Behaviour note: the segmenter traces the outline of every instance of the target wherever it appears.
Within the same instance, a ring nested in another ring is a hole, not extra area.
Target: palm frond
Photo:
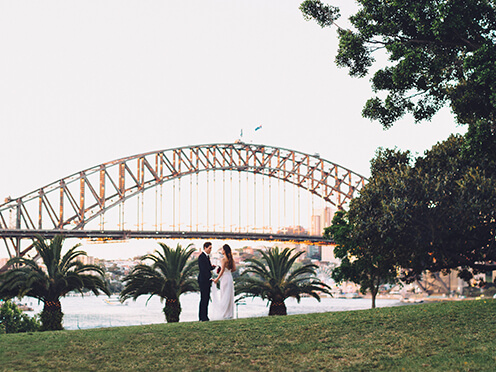
[[[0,276],[0,294],[3,296],[7,295],[11,297],[16,296],[20,297],[29,296],[45,301],[47,299],[57,299],[74,290],[81,293],[87,288],[97,295],[101,292],[109,294],[103,278],[104,273],[103,269],[95,265],[85,265],[77,261],[78,257],[87,253],[77,250],[79,244],[73,247],[61,258],[61,254],[64,238],[58,235],[48,242],[41,236],[37,236],[33,243],[46,269],[46,272],[39,263],[32,259],[20,258],[13,258],[8,262],[15,267]]]
[[[143,263],[136,266],[129,275],[124,278],[124,288],[120,296],[122,301],[129,298],[135,300],[142,295],[158,296],[162,299],[178,299],[182,293],[197,291],[198,287],[195,276],[197,269],[197,265],[196,260],[189,260],[194,251],[189,244],[185,249],[178,244],[176,248],[172,249],[164,243],[158,243],[163,250],[157,250],[152,254],[148,254],[142,257],[142,261],[152,261],[150,265]]]
[[[299,301],[302,294],[306,294],[320,300],[319,292],[330,293],[330,288],[316,277],[316,272],[317,266],[310,264],[304,265],[298,268],[294,268],[296,260],[300,257],[303,252],[294,252],[294,249],[286,248],[282,250],[276,247],[270,249],[266,252],[260,250],[261,259],[254,258],[247,260],[248,265],[245,270],[236,281],[236,294],[242,298],[249,297],[260,297],[266,300],[282,302],[289,297],[294,297]]]

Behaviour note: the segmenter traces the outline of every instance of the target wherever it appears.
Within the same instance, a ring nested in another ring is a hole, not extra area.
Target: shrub
[[[477,287],[475,287],[469,286],[471,287],[464,287],[462,290],[462,295],[468,297],[476,297],[480,296],[482,292],[481,288]]]
[[[486,297],[493,297],[496,293],[496,287],[493,283],[486,285],[483,289],[483,295]]]
[[[22,312],[12,301],[9,300],[4,302],[0,308],[0,333],[10,333],[31,332],[38,331],[40,327],[40,322],[37,317],[30,317]]]

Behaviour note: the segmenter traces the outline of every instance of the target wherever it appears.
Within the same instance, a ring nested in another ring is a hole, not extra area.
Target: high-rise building
[[[321,222],[321,216],[319,215],[312,215],[311,218],[310,235],[314,236],[321,235],[323,230]]]
[[[334,216],[335,211],[334,209],[329,207],[324,207],[322,213],[322,219],[323,225],[322,229],[331,225],[333,216]]]
[[[318,236],[322,236],[325,228],[331,225],[332,219],[334,215],[335,211],[332,207],[325,207],[324,208],[316,210],[314,215],[311,216],[310,235]]]

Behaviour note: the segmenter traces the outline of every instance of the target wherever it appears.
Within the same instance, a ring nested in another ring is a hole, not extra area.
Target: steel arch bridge
[[[104,217],[110,210],[122,208],[127,200],[139,197],[146,191],[187,176],[213,171],[243,172],[266,177],[303,189],[340,209],[344,208],[366,182],[365,178],[339,165],[321,158],[318,154],[312,155],[292,150],[269,146],[238,142],[234,143],[196,145],[157,151],[126,157],[83,170],[15,199],[10,199],[0,206],[0,233],[10,257],[25,255],[31,247],[21,250],[21,239],[33,237],[38,234],[50,237],[56,234],[62,234],[68,237],[77,237],[111,239],[142,237],[165,238],[196,238],[302,240],[322,243],[322,237],[305,237],[282,234],[264,234],[231,232],[185,231],[164,231],[157,222],[153,231],[140,231],[139,226],[135,229],[125,229],[123,219],[116,230],[105,228]],[[97,228],[88,228],[91,222],[100,219],[100,224]],[[124,219],[124,213],[119,212],[120,218]]]

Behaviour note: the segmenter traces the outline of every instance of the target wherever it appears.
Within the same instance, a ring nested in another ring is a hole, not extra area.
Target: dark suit
[[[210,298],[211,284],[211,271],[216,267],[212,265],[208,256],[205,252],[202,252],[198,258],[199,271],[198,280],[201,295],[199,309],[199,321],[208,321],[208,306]]]

